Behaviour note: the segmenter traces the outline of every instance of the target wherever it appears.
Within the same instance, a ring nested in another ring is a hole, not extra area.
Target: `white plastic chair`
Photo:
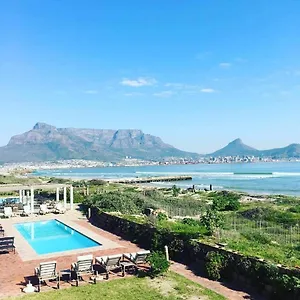
[[[12,209],[12,207],[4,207],[4,217],[8,217],[7,218],[14,216]]]
[[[49,211],[46,204],[41,204],[40,207],[40,214],[45,214],[49,213]]]
[[[31,209],[29,205],[25,205],[23,208],[23,212],[22,215],[25,216],[29,216],[31,213]]]

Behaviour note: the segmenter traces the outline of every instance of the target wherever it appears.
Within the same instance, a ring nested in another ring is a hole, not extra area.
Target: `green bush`
[[[183,224],[186,224],[190,226],[197,226],[201,225],[199,220],[197,220],[190,218],[184,218],[182,221]]]
[[[210,209],[208,209],[204,215],[200,218],[200,222],[206,229],[210,235],[214,234],[214,233],[217,228],[222,228],[224,225],[224,220],[223,216],[218,213],[217,211]]]
[[[181,189],[175,185],[173,185],[172,188],[172,193],[174,197],[177,197],[179,194]]]
[[[105,185],[108,183],[104,180],[98,179],[91,179],[93,180],[89,180],[88,183],[90,185],[98,186]]]
[[[244,232],[241,234],[249,240],[255,242],[259,243],[260,244],[270,244],[271,242],[271,238],[266,234],[262,232],[254,231],[250,231]]]
[[[230,192],[222,191],[224,192],[217,192],[211,196],[209,196],[213,198],[212,209],[220,211],[234,211],[238,210],[240,206],[240,201],[239,203],[240,198],[241,197],[237,194]]]
[[[165,195],[160,191],[151,190],[143,192],[130,190],[124,191],[115,191],[103,192],[99,194],[92,195],[85,200],[83,204],[88,207],[97,207],[103,211],[110,212],[116,211],[127,214],[132,214],[143,213],[146,208],[159,209],[166,211],[169,216],[180,215],[199,215],[204,210],[205,202],[189,197],[173,197],[169,195]]]
[[[264,207],[260,208],[254,208],[250,209],[240,212],[238,212],[238,214],[248,219],[257,220],[262,220],[275,223],[282,224],[286,226],[290,226],[295,225],[299,222],[299,217],[293,212],[289,211],[285,211],[279,210],[275,208],[269,207]]]
[[[300,205],[295,205],[297,206],[294,206],[288,209],[289,212],[296,213],[300,213]]]
[[[147,260],[151,267],[149,275],[153,278],[154,277],[156,277],[162,275],[167,272],[170,266],[170,264],[167,260],[163,252],[152,252],[149,256]]]
[[[168,216],[165,214],[161,212],[159,212],[157,216],[157,219],[159,222],[168,220]]]
[[[225,269],[226,265],[226,261],[224,256],[217,252],[211,251],[212,252],[208,252],[206,256],[205,269],[207,275],[209,279],[215,280],[219,280],[221,277],[221,272]]]

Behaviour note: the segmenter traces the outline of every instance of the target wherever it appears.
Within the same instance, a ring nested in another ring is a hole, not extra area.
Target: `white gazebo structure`
[[[31,214],[35,213],[34,212],[34,196],[35,190],[56,190],[56,202],[60,201],[60,190],[63,189],[63,198],[64,208],[72,210],[74,209],[73,201],[74,203],[74,193],[72,185],[58,184],[50,184],[25,185],[11,185],[13,184],[0,185],[0,192],[4,192],[19,191],[19,199],[20,203],[25,203],[30,204],[31,210]],[[69,189],[69,204],[67,197],[67,189]]]

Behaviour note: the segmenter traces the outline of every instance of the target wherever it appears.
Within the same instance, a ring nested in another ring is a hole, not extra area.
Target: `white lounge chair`
[[[124,258],[125,258],[132,262],[137,266],[140,265],[145,264],[147,263],[147,259],[150,253],[150,251],[148,250],[143,250],[145,251],[141,251],[134,253],[132,253],[124,254]]]
[[[37,268],[35,268],[35,276],[37,276],[38,280],[38,291],[40,291],[41,286],[41,282],[43,282],[47,280],[51,280],[55,279],[57,284],[57,289],[59,289],[60,282],[59,279],[59,275],[56,269],[56,261],[51,261],[49,262],[44,262],[39,264],[41,265]]]
[[[23,208],[22,216],[29,216],[31,213],[31,209],[30,205],[25,205]]]
[[[10,218],[10,217],[14,216],[14,214],[12,210],[12,207],[4,207],[4,217]]]
[[[39,213],[41,214],[45,214],[49,213],[49,211],[46,204],[42,204],[40,205],[40,209]]]
[[[100,264],[101,267],[105,270],[106,274],[106,278],[109,279],[109,274],[112,270],[117,269],[121,269],[121,267],[120,262],[123,256],[122,254],[117,254],[119,255],[115,255],[98,257],[95,258],[96,263]]]
[[[60,214],[64,214],[66,211],[66,210],[63,205],[59,202],[59,204],[58,202],[55,206],[55,212]]]
[[[78,256],[77,261],[76,263],[72,263],[71,267],[71,271],[73,271],[76,275],[76,286],[80,285],[79,284],[79,280],[82,279],[82,275],[94,274],[93,261],[93,255],[87,255],[83,256]],[[94,283],[96,283],[96,277],[94,280]]]

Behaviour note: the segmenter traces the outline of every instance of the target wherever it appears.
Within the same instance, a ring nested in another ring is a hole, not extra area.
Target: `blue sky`
[[[0,145],[6,144],[11,136],[29,130],[38,120],[60,127],[111,128],[137,128],[160,137],[165,141],[182,149],[202,153],[211,152],[239,136],[246,143],[261,149],[284,146],[293,142],[300,142],[298,121],[300,113],[300,1],[290,0],[285,1],[197,0],[182,1],[170,0],[101,1],[55,0],[16,0],[0,2],[0,98],[1,108],[0,129]]]

